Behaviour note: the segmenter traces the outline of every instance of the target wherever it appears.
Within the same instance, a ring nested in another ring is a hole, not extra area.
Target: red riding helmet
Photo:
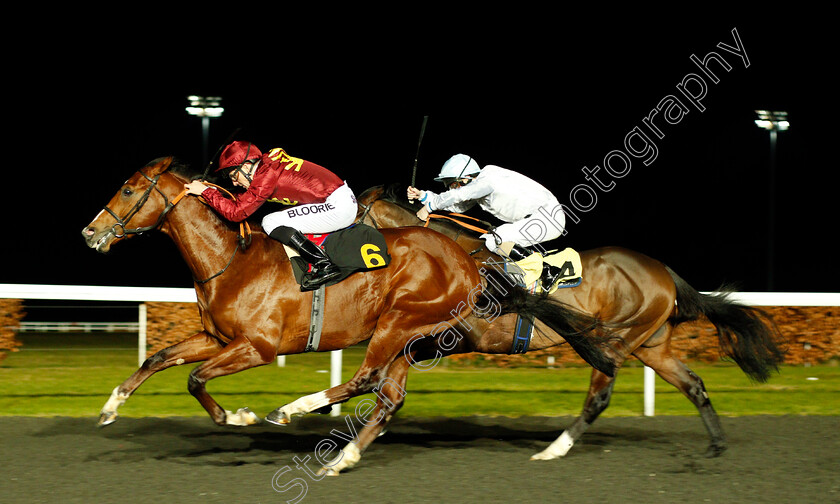
[[[241,165],[247,161],[251,161],[259,159],[262,155],[261,151],[253,143],[242,141],[235,141],[225,147],[220,155],[218,167],[216,171],[224,170]]]

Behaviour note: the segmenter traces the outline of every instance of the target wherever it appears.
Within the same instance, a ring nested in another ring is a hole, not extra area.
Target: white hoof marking
[[[329,404],[325,392],[323,391],[317,393],[308,395],[298,399],[282,407],[281,412],[291,419],[293,416],[306,414]]]
[[[225,410],[226,418],[225,422],[227,425],[244,426],[257,424],[259,420],[257,416],[247,408],[241,408],[235,413]]]
[[[348,443],[342,450],[341,454],[337,456],[333,463],[322,468],[319,474],[323,474],[329,476],[338,476],[341,471],[352,467],[360,460],[361,454],[356,444],[354,443]]]
[[[558,439],[554,441],[551,445],[543,451],[532,456],[530,460],[549,460],[565,456],[574,444],[574,440],[564,431]]]
[[[115,417],[117,413],[117,409],[125,403],[129,396],[128,394],[123,394],[119,393],[119,387],[116,387],[112,392],[111,396],[103,407],[100,413],[107,415],[112,415]]]

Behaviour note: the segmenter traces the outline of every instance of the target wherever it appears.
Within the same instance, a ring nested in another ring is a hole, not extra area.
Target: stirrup
[[[332,280],[341,275],[341,270],[335,265],[330,263],[327,267],[322,270],[317,269],[313,264],[313,271],[311,272],[305,273],[301,280],[301,286],[300,288],[302,292],[319,289],[318,288],[322,285]]]

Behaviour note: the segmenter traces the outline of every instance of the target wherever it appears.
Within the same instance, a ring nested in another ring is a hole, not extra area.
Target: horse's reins
[[[483,229],[461,221],[453,217],[456,217],[470,219],[479,222],[483,222],[482,220],[471,216],[455,213],[450,213],[448,214],[429,214],[429,218],[445,219],[453,222],[464,228],[484,234],[490,233],[492,231]],[[374,227],[378,228],[378,225],[372,215],[369,215],[372,207],[372,203],[368,205],[361,203],[357,204],[364,209],[364,210],[360,217],[355,221],[359,223],[363,222],[365,218],[369,217],[373,223]],[[422,227],[428,227],[431,221],[427,220]]]
[[[239,225],[238,246],[234,248],[234,251],[227,263],[220,271],[203,280],[193,279],[195,283],[202,284],[206,283],[224,273],[232,263],[236,255],[240,249],[244,251],[251,244],[251,231],[249,223],[246,221],[241,221]],[[236,200],[235,196],[224,188],[218,185],[206,181],[202,181],[203,184],[221,191],[228,195],[231,199]],[[198,199],[206,204],[206,200],[200,197]]]
[[[360,217],[356,221],[356,223],[363,223],[366,217],[370,217],[373,224],[373,227],[378,229],[379,227],[376,221],[373,216],[369,214],[372,207],[373,203],[366,205],[360,202],[357,202],[358,205],[362,207],[364,211]]]
[[[252,236],[250,226],[246,220],[239,223],[239,234],[238,239],[240,248],[245,249],[250,245]],[[212,187],[228,195],[234,202],[236,198],[231,192],[219,185],[205,181],[201,182],[209,187]],[[203,198],[199,197],[200,201],[207,202]]]
[[[483,234],[491,234],[493,230],[487,230],[462,221],[454,217],[473,220],[479,222],[485,222],[480,219],[470,216],[457,213],[439,214],[431,213],[422,227],[428,227],[432,218],[448,220],[464,228]],[[364,222],[365,218],[370,218],[374,227],[378,229],[379,227],[372,214],[369,214],[375,201],[367,205],[360,202],[358,203],[364,210],[360,217],[355,221],[358,223]],[[471,252],[470,255],[473,255],[481,250],[480,246],[479,248]],[[456,235],[455,240],[460,236],[460,232]]]
[[[436,214],[432,213],[428,215],[430,219],[426,221],[423,227],[428,227],[431,221],[431,218],[446,219],[455,223],[464,228],[484,234],[490,233],[490,231],[458,220],[455,217],[470,219],[475,221],[482,222],[481,220],[474,217],[456,213],[442,214]]]
[[[474,217],[456,213],[450,213],[446,215],[442,214],[437,214],[431,213],[426,221],[423,227],[428,227],[432,218],[445,219],[450,221],[464,228],[484,234],[494,233],[492,229],[486,230],[459,220],[454,217],[464,218],[480,222],[484,222],[479,219]],[[471,256],[481,251],[482,247],[480,246],[468,254]],[[455,238],[456,242],[460,234],[460,230]]]

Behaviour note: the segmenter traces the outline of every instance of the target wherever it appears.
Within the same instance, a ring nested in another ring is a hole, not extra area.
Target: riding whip
[[[413,167],[411,183],[411,187],[415,186],[416,173],[417,169],[420,148],[424,134],[428,118],[428,116],[424,116],[419,137],[418,144]]]

